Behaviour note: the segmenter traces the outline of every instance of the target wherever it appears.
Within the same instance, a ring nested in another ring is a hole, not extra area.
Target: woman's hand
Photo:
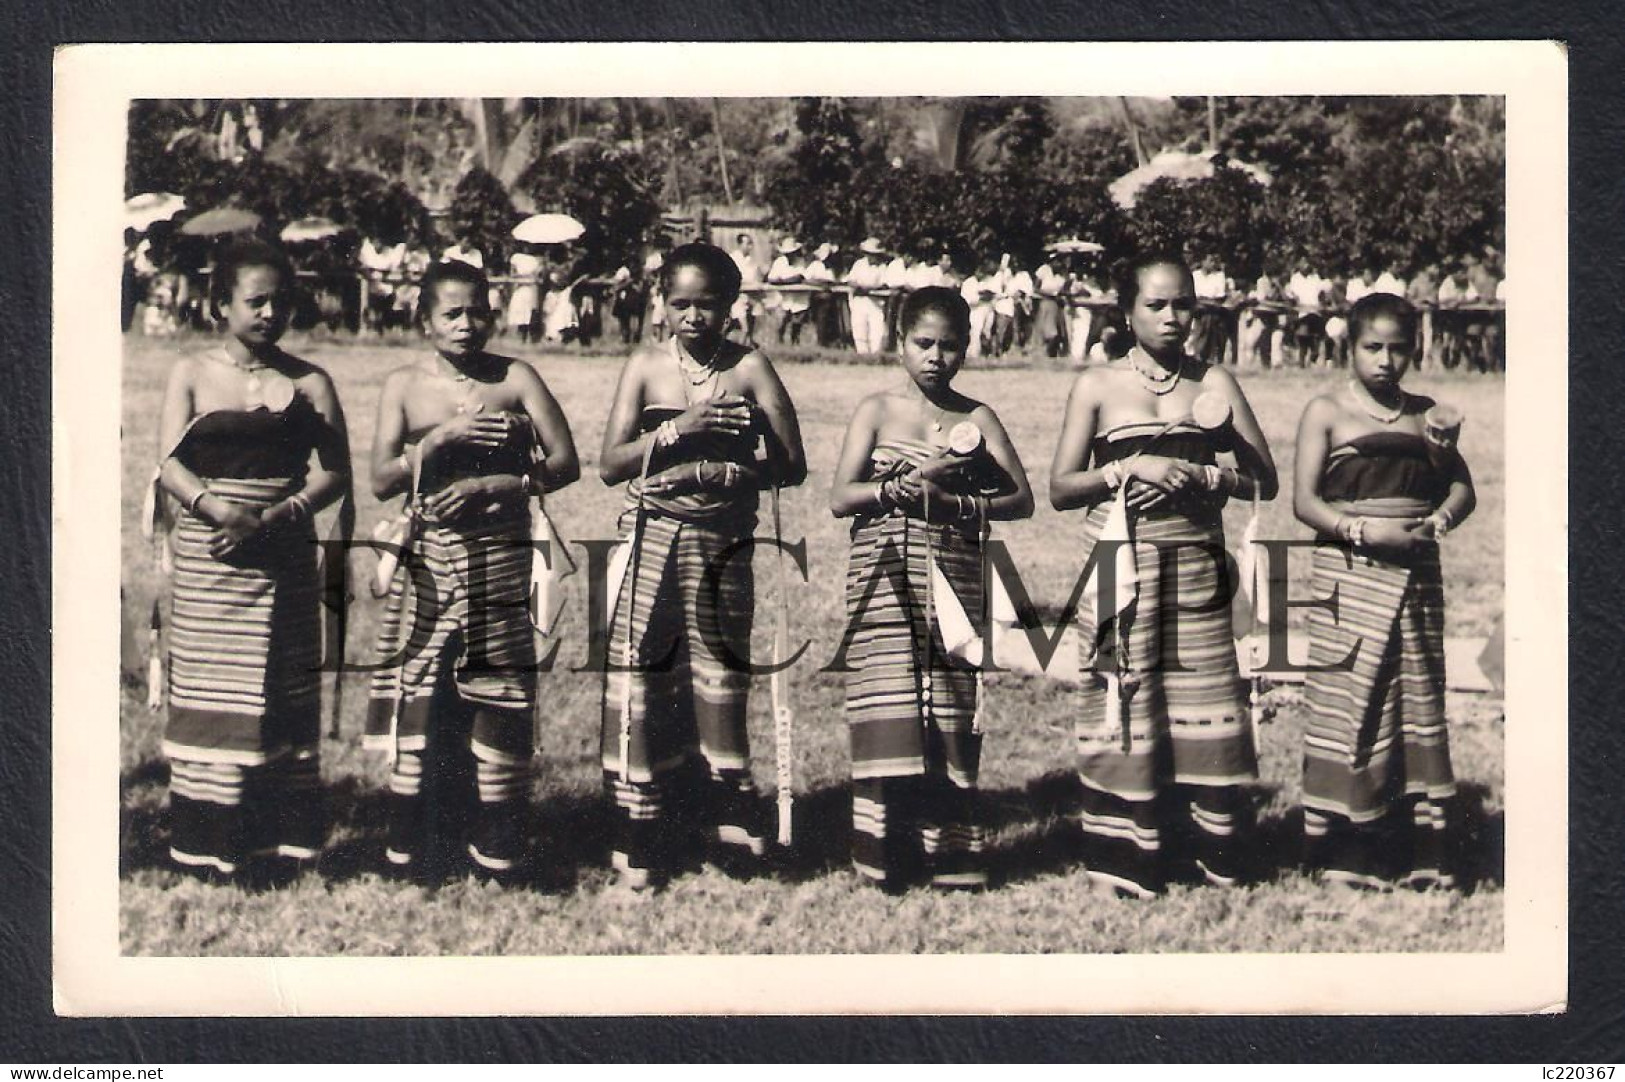
[[[514,419],[506,413],[478,413],[458,415],[436,427],[422,441],[422,454],[427,458],[447,447],[461,444],[489,448],[501,447],[507,443],[514,426]]]
[[[972,464],[968,456],[957,456],[943,449],[922,461],[916,469],[919,477],[937,487],[950,488],[963,484],[970,475]]]
[[[268,534],[297,521],[303,511],[293,499],[284,499],[270,506],[260,514],[261,531]]]
[[[262,514],[256,510],[239,506],[217,498],[214,502],[220,510],[217,520],[217,528],[208,543],[210,554],[216,558],[224,557],[261,533],[264,525]]]
[[[1163,456],[1141,455],[1125,465],[1125,484],[1129,485],[1127,503],[1130,508],[1143,511],[1160,506],[1190,488],[1201,488],[1205,483],[1205,474],[1201,467],[1180,459]]]
[[[759,488],[759,478],[756,470],[734,463],[705,460],[676,464],[650,476],[646,482],[644,492],[649,495],[676,496],[702,492],[732,492]]]
[[[1379,555],[1394,558],[1402,558],[1415,555],[1434,542],[1432,524],[1421,518],[1393,519],[1366,518],[1362,536],[1363,545]]]
[[[452,482],[422,500],[423,511],[432,519],[444,522],[454,522],[469,514],[489,511],[500,499],[518,492],[517,488],[498,478],[475,477],[462,479]]]
[[[717,434],[727,436],[736,436],[747,432],[752,426],[753,404],[739,395],[727,394],[714,399],[694,405],[674,419],[679,436],[689,436],[703,434]]]

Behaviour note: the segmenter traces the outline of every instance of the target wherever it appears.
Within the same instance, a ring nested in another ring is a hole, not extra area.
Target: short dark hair
[[[1364,295],[1352,305],[1347,315],[1348,333],[1350,342],[1356,341],[1367,325],[1380,318],[1391,318],[1398,323],[1404,333],[1413,338],[1417,332],[1419,318],[1417,310],[1408,300],[1393,293],[1377,292]]]
[[[720,248],[708,243],[697,241],[678,246],[665,257],[660,270],[661,289],[669,293],[677,268],[690,265],[705,274],[714,290],[731,302],[738,297],[742,287],[742,276],[739,268],[731,256]]]
[[[905,299],[900,312],[898,325],[900,333],[906,335],[925,312],[937,312],[945,316],[951,324],[968,342],[971,322],[969,305],[959,291],[944,286],[927,286],[909,293]]]
[[[1175,267],[1180,270],[1187,282],[1194,284],[1194,276],[1191,267],[1184,257],[1177,252],[1165,249],[1144,252],[1129,259],[1118,266],[1114,275],[1114,282],[1117,295],[1117,306],[1125,313],[1131,311],[1137,298],[1142,273],[1152,267],[1166,265]]]
[[[417,318],[420,322],[425,319],[438,299],[437,292],[442,283],[457,282],[467,284],[472,288],[476,301],[482,308],[489,309],[489,279],[482,269],[460,260],[453,259],[437,261],[424,273],[419,282],[419,294],[417,302]]]
[[[289,258],[281,248],[259,239],[249,238],[229,242],[218,253],[215,260],[208,293],[211,315],[216,319],[222,319],[222,309],[229,303],[240,273],[244,268],[262,266],[276,270],[279,275],[279,294],[284,298],[292,297],[296,288],[295,271]]]

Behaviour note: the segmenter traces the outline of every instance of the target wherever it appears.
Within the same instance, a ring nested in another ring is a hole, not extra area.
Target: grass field
[[[846,532],[825,508],[826,489],[848,416],[860,397],[900,377],[894,366],[813,358],[780,366],[801,418],[812,477],[786,500],[786,536],[808,538],[810,583],[794,587],[793,637],[811,639],[810,660],[789,674],[797,718],[797,849],[781,877],[740,883],[712,871],[685,877],[654,899],[628,899],[610,890],[597,754],[598,678],[568,671],[585,658],[579,596],[571,598],[571,638],[544,684],[545,709],[533,826],[545,857],[532,885],[507,889],[464,879],[430,887],[394,884],[375,874],[383,832],[382,762],[359,751],[365,678],[347,683],[342,738],[323,747],[323,770],[335,830],[320,869],[281,889],[258,892],[196,883],[167,869],[162,818],[167,770],[158,754],[162,722],[144,707],[144,627],[154,585],[148,550],[136,531],[143,485],[151,467],[161,387],[176,351],[210,346],[205,338],[160,343],[129,337],[124,368],[121,947],[131,954],[205,955],[1294,951],[1498,951],[1502,938],[1502,703],[1490,697],[1452,694],[1448,701],[1455,761],[1464,796],[1463,860],[1475,882],[1462,894],[1351,897],[1318,885],[1295,870],[1302,706],[1294,688],[1277,689],[1280,717],[1264,733],[1257,803],[1267,879],[1240,891],[1178,888],[1150,903],[1103,900],[1090,893],[1070,854],[1066,816],[1076,797],[1067,687],[1032,677],[1005,675],[993,684],[983,774],[1000,888],[984,896],[943,896],[922,890],[893,899],[863,886],[847,864],[850,813],[841,678],[816,669],[833,654],[841,629]],[[1062,604],[1082,563],[1076,518],[1049,511],[1043,493],[1071,372],[1041,363],[969,368],[960,385],[998,410],[1024,459],[1041,507],[1034,519],[1000,529],[1040,608]],[[1458,403],[1468,415],[1462,446],[1479,482],[1479,511],[1445,548],[1449,636],[1487,635],[1501,604],[1503,585],[1503,382],[1488,377],[1413,376],[1412,388]],[[624,494],[597,480],[596,457],[619,357],[526,353],[562,402],[582,452],[584,480],[550,500],[550,508],[568,538],[609,538]],[[324,365],[337,381],[358,462],[365,462],[381,379],[421,346],[291,336],[286,346]],[[1291,476],[1294,426],[1304,401],[1340,376],[1280,371],[1242,378],[1285,479]],[[772,748],[765,683],[751,701],[757,780],[770,793]],[[379,606],[368,598],[352,607],[349,654],[356,659],[371,647]],[[1266,537],[1303,537],[1285,496],[1265,508]],[[777,587],[764,561],[758,579],[762,657]],[[362,478],[359,534],[365,537],[382,513]],[[1246,512],[1227,511],[1233,540]]]

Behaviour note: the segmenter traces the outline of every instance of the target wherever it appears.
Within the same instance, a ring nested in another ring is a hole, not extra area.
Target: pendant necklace
[[[233,367],[246,375],[246,389],[251,395],[259,392],[262,386],[262,380],[259,373],[269,367],[267,363],[251,364],[240,363],[228,352],[222,351],[226,361]]]
[[[1382,414],[1373,409],[1368,404],[1369,397],[1357,383],[1351,379],[1348,383],[1352,397],[1367,416],[1383,425],[1390,425],[1403,414],[1407,397],[1404,391],[1400,390],[1400,400],[1390,413]]]

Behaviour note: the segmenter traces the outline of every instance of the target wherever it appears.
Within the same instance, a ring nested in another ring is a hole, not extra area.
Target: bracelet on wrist
[[[297,519],[303,520],[312,518],[314,514],[314,509],[310,500],[302,491],[288,497],[287,502],[295,513]]]
[[[209,495],[209,491],[206,487],[199,490],[186,505],[186,511],[195,517],[200,517],[198,508],[204,498]]]
[[[1211,492],[1220,494],[1223,481],[1223,475],[1218,465],[1206,465],[1202,467],[1205,487]]]
[[[657,448],[665,449],[670,447],[678,441],[680,435],[674,419],[668,419],[660,424],[655,431],[655,444]]]

